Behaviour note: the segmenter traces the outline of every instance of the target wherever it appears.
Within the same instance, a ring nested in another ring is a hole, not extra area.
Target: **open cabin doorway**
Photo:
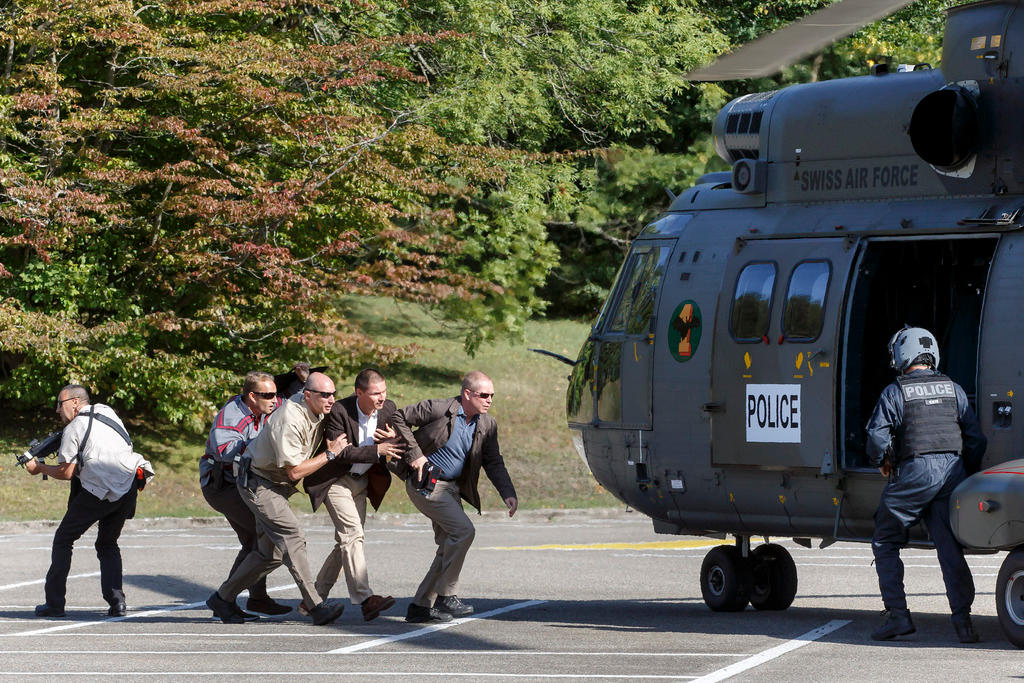
[[[895,376],[889,365],[887,345],[893,333],[905,324],[929,329],[939,341],[940,357],[939,370],[961,384],[975,408],[980,324],[989,269],[998,239],[991,236],[976,237],[880,238],[865,240],[852,280],[846,320],[839,422],[842,431],[843,465],[845,469],[869,469],[865,451],[865,425],[882,390]]]

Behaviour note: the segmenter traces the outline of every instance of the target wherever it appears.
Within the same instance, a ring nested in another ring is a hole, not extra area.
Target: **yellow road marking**
[[[726,544],[731,544],[731,541],[723,540],[692,540],[686,541],[679,540],[675,541],[664,541],[629,543],[623,542],[580,544],[549,544],[529,546],[497,546],[485,548],[491,550],[598,550],[621,549],[674,549],[697,548]]]

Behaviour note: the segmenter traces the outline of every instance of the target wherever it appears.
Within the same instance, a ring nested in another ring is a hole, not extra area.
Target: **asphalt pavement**
[[[41,523],[0,525],[0,680],[94,680],[106,677],[151,681],[222,677],[228,680],[309,680],[330,677],[343,680],[604,681],[686,680],[910,681],[1024,679],[1024,655],[1003,639],[995,616],[994,585],[1003,554],[970,557],[978,592],[974,612],[981,643],[962,646],[955,638],[934,551],[905,550],[907,593],[918,633],[887,643],[870,642],[869,634],[878,624],[881,607],[869,546],[845,543],[809,550],[777,538],[793,554],[799,573],[799,592],[791,608],[780,612],[711,613],[702,602],[698,578],[702,560],[714,539],[654,535],[650,521],[634,511],[602,510],[582,512],[525,512],[510,520],[499,512],[473,517],[478,532],[461,579],[459,596],[477,609],[473,616],[435,627],[405,623],[405,609],[434,553],[433,536],[424,518],[412,515],[372,517],[366,524],[366,551],[373,590],[396,597],[397,605],[372,622],[363,622],[359,608],[350,604],[335,624],[318,628],[296,612],[242,625],[225,625],[213,618],[204,601],[226,575],[237,548],[233,532],[219,520],[131,520],[121,538],[128,616],[108,619],[100,591],[92,531],[76,545],[65,619],[37,619],[32,608],[42,601],[53,527]],[[326,515],[305,518],[309,553],[314,573],[334,542]],[[301,598],[285,567],[268,578],[274,598],[295,606]],[[346,597],[343,579],[330,597]]]

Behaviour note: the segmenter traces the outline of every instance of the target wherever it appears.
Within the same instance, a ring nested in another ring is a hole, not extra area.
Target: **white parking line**
[[[372,677],[385,677],[412,680],[425,677],[502,678],[555,679],[580,680],[598,679],[635,680],[690,680],[697,677],[682,675],[647,675],[631,673],[627,676],[620,674],[586,674],[514,673],[476,672],[429,672],[420,670],[401,672],[353,672],[331,671],[306,671],[293,669],[284,671],[268,671],[264,670],[244,671],[211,671],[145,672],[131,671],[130,678],[148,676],[175,677],[190,678],[204,676],[241,676],[262,679],[268,676],[285,676],[291,679],[313,676],[319,676],[339,678],[350,677],[361,679]],[[96,677],[106,677],[123,674],[123,672],[102,671],[80,672],[61,671],[59,677],[77,676]],[[0,677],[54,677],[54,672],[0,672]]]
[[[746,659],[696,679],[700,683],[711,683],[724,680],[755,667],[789,652],[807,645],[816,640],[849,624],[851,620],[832,620],[826,624],[778,646],[771,648]]]
[[[105,619],[68,623],[26,631],[9,635],[28,636],[35,636],[92,626],[102,623],[116,622],[161,614],[169,612],[193,609],[205,605],[205,601],[133,613],[120,617],[113,617]]]
[[[362,642],[358,644],[329,651],[330,654],[336,654],[349,653],[374,647],[385,644],[422,636],[460,624],[479,619],[484,619],[501,614],[542,604],[547,601],[541,600],[531,600],[510,605],[473,616],[457,619],[446,623],[434,624],[408,632]]]
[[[206,606],[206,601],[183,604],[131,613],[121,617],[112,617],[104,619],[68,623],[11,634],[2,634],[6,636],[33,636],[42,635],[100,624],[116,622],[161,614],[169,612],[193,609]],[[267,589],[268,593],[284,590],[294,587],[294,584],[287,584]]]
[[[45,578],[37,579],[13,584],[9,584],[0,586],[0,591],[5,590],[18,588],[45,583]],[[101,572],[96,572],[79,574],[68,576],[68,579],[75,579],[99,576]]]
[[[135,655],[167,655],[186,656],[229,655],[276,656],[280,655],[297,656],[321,656],[327,654],[341,654],[348,656],[370,655],[374,656],[389,655],[408,657],[419,655],[436,656],[437,650],[392,650],[356,651],[348,653],[326,652],[321,650],[311,651],[272,651],[266,650],[244,651],[237,649],[222,651],[216,650],[160,651],[112,650],[33,650],[4,650],[5,655],[26,655],[45,654],[68,655],[111,655],[120,657]],[[650,657],[675,658],[728,658],[751,657],[749,653],[671,652],[611,652],[565,651],[501,650],[444,650],[445,656],[521,656],[580,657],[590,659],[601,657],[623,658],[630,657],[646,658]],[[123,639],[128,634],[116,634]],[[198,634],[190,634],[195,639]],[[202,634],[203,639],[209,634]],[[134,637],[140,634],[129,634]]]
[[[262,631],[254,633],[230,632],[226,633],[193,632],[189,633],[166,633],[162,632],[142,633],[138,632],[100,633],[90,632],[77,634],[78,637],[131,639],[138,638],[165,638],[176,637],[194,639],[202,639],[227,638],[235,639],[254,638],[355,638],[378,637],[386,634],[348,633],[340,633],[333,631],[310,633],[296,633],[266,632]],[[23,633],[0,633],[0,638],[9,637],[22,637]],[[93,621],[89,624],[105,623]],[[100,655],[106,652],[97,650]],[[60,635],[58,634],[42,634],[46,635]]]

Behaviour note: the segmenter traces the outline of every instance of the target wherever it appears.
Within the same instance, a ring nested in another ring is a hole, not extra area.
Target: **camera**
[[[24,467],[27,462],[34,458],[41,462],[49,456],[57,452],[59,448],[63,431],[61,430],[49,434],[41,438],[32,440],[29,445],[28,449],[20,456],[16,456],[17,465]]]

